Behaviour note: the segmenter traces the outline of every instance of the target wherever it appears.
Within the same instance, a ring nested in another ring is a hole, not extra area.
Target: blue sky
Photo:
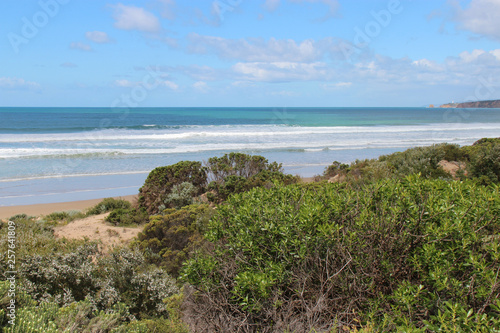
[[[450,102],[500,98],[500,0],[355,0],[194,0],[190,1],[170,0],[89,1],[75,0],[5,0],[0,2],[0,106],[122,106],[126,107],[177,106],[377,106],[420,106]]]

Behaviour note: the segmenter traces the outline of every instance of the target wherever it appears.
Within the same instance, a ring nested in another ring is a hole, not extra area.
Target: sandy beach
[[[0,219],[5,220],[14,215],[23,213],[32,216],[37,216],[46,215],[55,212],[74,210],[82,211],[87,209],[93,206],[102,201],[102,197],[101,199],[95,199],[79,201],[57,203],[29,205],[11,206],[0,207]],[[128,195],[130,196],[116,197],[116,199],[124,199],[133,202],[137,199],[137,195]]]

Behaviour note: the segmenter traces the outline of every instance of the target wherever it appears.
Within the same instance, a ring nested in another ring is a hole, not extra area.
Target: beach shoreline
[[[47,215],[56,212],[68,211],[72,210],[83,211],[94,206],[103,200],[105,198],[98,198],[100,199],[81,200],[77,201],[53,203],[28,205],[6,206],[0,207],[0,220],[8,220],[9,218],[18,214],[25,214],[29,216],[37,216]],[[121,199],[129,201],[133,203],[137,201],[138,195],[129,195],[116,197],[114,199]]]

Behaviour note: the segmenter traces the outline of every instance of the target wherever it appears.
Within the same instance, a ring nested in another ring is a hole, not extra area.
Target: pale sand
[[[104,220],[109,213],[96,215],[73,221],[64,226],[54,228],[54,236],[70,239],[80,239],[87,238],[90,240],[97,240],[102,242],[102,250],[106,252],[115,246],[123,245],[135,237],[143,228],[143,226],[132,228],[117,227],[106,224]]]
[[[72,210],[83,211],[94,206],[103,200],[101,199],[93,199],[91,200],[78,201],[70,202],[59,203],[43,204],[29,205],[19,206],[10,206],[0,207],[0,219],[5,220],[15,215],[24,213],[30,216],[36,216],[47,215],[54,212],[59,212]],[[134,203],[137,199],[137,195],[129,195],[131,196],[117,197]]]

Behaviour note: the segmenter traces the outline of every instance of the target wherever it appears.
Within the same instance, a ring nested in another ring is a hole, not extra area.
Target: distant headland
[[[461,103],[449,103],[438,106],[441,108],[500,108],[500,100],[486,100],[484,101],[467,102]],[[434,106],[429,106],[432,107]]]

